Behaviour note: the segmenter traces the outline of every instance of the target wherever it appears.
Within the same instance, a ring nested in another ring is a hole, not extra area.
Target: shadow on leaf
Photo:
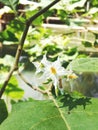
[[[0,99],[0,124],[7,118],[8,114],[7,108],[5,103],[3,99]]]
[[[65,94],[60,100],[61,104],[62,103],[64,104],[60,107],[68,107],[68,111],[70,111],[74,108],[77,108],[77,106],[83,106],[83,110],[84,109],[87,107],[85,106],[91,104],[91,98],[87,97],[83,97],[75,98],[73,97],[69,94]]]

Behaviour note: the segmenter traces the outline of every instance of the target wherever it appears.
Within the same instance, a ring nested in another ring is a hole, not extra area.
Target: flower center
[[[57,73],[55,68],[53,67],[49,68],[51,69],[51,73],[54,74],[56,74]]]

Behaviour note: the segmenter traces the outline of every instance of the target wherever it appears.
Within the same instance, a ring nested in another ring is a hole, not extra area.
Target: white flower
[[[55,87],[56,89],[59,85],[59,77],[60,79],[63,75],[64,76],[68,74],[68,70],[67,72],[66,69],[63,67],[62,66],[60,61],[59,58],[55,61],[53,62],[48,61],[46,57],[46,55],[44,55],[42,61],[41,59],[40,65],[41,63],[43,67],[41,68],[40,66],[36,66],[38,70],[37,69],[37,74],[39,72],[43,72],[42,76],[45,80],[46,82],[47,79],[51,79],[53,83],[53,84]]]
[[[70,69],[68,70],[63,67],[62,66],[60,61],[59,58],[55,61],[53,62],[48,61],[46,57],[46,55],[44,55],[42,60],[41,61],[36,63],[36,61],[34,64],[36,68],[36,74],[37,74],[41,72],[40,81],[43,81],[43,83],[47,82],[50,78],[51,79],[50,82],[51,80],[55,88],[55,93],[58,88],[61,92],[62,94],[63,92],[63,84],[62,80],[65,76],[67,81],[72,81],[72,80],[77,78],[77,75]],[[71,89],[72,91],[72,86]]]

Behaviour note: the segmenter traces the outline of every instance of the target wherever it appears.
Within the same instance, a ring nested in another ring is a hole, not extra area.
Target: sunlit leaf
[[[17,34],[18,33],[23,31],[25,24],[25,19],[21,17],[17,18],[19,19],[15,19],[10,22],[7,26],[7,30],[11,30],[10,31]]]
[[[92,3],[95,7],[96,6],[98,5],[98,1],[97,0],[93,0]]]
[[[9,30],[5,30],[2,32],[0,32],[0,40],[1,42],[6,41],[10,41],[17,42],[18,40],[18,38],[16,38],[15,34]]]
[[[69,68],[73,70],[73,71],[80,72],[98,72],[98,58],[78,58],[80,59],[76,59],[71,62],[68,67]]]
[[[74,8],[79,7],[83,7],[86,1],[87,0],[81,0],[72,4],[68,4],[70,5],[66,8],[70,11],[72,11]]]
[[[98,12],[98,8],[94,7],[93,9],[92,7],[88,13],[89,14],[94,14]]]
[[[48,1],[44,0],[41,0],[40,5],[41,7],[45,7],[47,5],[51,2],[53,1],[51,0],[46,0]]]
[[[20,99],[23,97],[24,91],[19,87],[17,79],[13,76],[12,76],[10,81],[9,82],[5,91],[5,94],[11,97],[11,98]]]
[[[11,9],[15,11],[18,4],[19,0],[0,0],[0,2],[4,3],[5,5],[10,7]]]

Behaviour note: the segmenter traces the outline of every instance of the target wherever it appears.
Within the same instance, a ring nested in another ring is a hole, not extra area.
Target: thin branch
[[[35,87],[26,80],[26,78],[24,78],[22,74],[18,71],[18,74],[23,81],[31,88],[34,90],[39,92],[43,94],[46,94],[46,91],[39,89],[41,88]]]
[[[17,70],[19,77],[20,75],[20,77],[24,82],[26,84],[31,88],[34,90],[39,92],[43,94],[47,94],[49,98],[49,99],[54,100],[52,93],[53,84],[50,84],[48,88],[49,89],[43,90],[37,87],[35,87],[30,83],[29,83],[23,75],[18,71]]]
[[[14,64],[9,73],[0,91],[0,98],[1,98],[3,94],[10,79],[14,71],[18,69],[18,65],[19,59],[20,58],[24,43],[25,40],[29,29],[30,25],[32,22],[33,21],[38,17],[47,11],[47,10],[61,0],[54,0],[54,1],[44,8],[37,13],[33,16],[28,19],[25,26],[25,29],[24,29],[22,37],[18,46],[17,52],[16,53],[15,60]]]

